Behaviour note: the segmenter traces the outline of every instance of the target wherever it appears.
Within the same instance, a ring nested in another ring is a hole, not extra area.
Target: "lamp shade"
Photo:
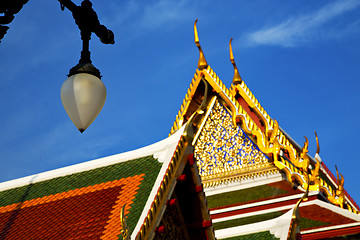
[[[63,84],[61,88],[61,99],[64,107],[68,115],[74,124],[82,134],[89,126],[93,122],[100,112],[105,102],[106,96],[106,89],[102,81],[97,77],[93,75],[86,73],[78,73],[69,77]]]

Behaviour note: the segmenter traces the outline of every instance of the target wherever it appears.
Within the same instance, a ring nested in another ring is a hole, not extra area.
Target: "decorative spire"
[[[320,152],[319,140],[317,134],[315,130],[316,141],[317,143],[317,149],[316,154],[319,154]]]
[[[339,191],[343,191],[344,182],[344,178],[342,174],[340,172],[340,175],[337,167],[335,164],[335,166],[337,174],[337,179],[338,189]]]
[[[308,143],[308,139],[305,135],[304,137],[305,139],[304,146],[301,150],[300,156],[303,160],[304,159],[307,157],[308,149],[309,141]]]
[[[309,184],[308,183],[306,191],[299,201],[298,201],[293,209],[292,220],[291,218],[290,226],[288,234],[287,240],[292,240],[301,239],[300,226],[299,228],[300,223],[300,219],[299,208],[302,201],[307,201],[307,199],[309,192]],[[307,182],[309,182],[309,174],[307,177]]]
[[[238,69],[235,62],[232,49],[232,45],[231,44],[233,39],[231,38],[229,43],[230,55],[230,60],[233,65],[234,69],[233,83],[234,85],[239,84],[243,81],[242,80],[239,73]]]
[[[198,20],[199,19],[196,19],[194,25],[194,29],[195,43],[199,50],[200,56],[199,55],[198,68],[199,70],[206,69],[208,66],[207,62],[205,58],[204,54],[200,45],[197,29],[196,24]]]
[[[126,204],[124,204],[120,212],[120,217],[121,227],[122,225],[121,230],[120,230],[124,240],[130,240],[129,229],[126,222],[125,209]]]
[[[337,166],[335,165],[336,170],[337,174],[337,185],[336,195],[334,199],[329,199],[330,201],[331,202],[335,204],[341,206],[339,207],[344,208],[345,199],[344,184],[344,178],[342,174],[340,173],[339,172]]]
[[[341,207],[342,208],[344,208],[345,201],[344,182],[344,178],[342,174],[340,173],[339,172],[337,166],[335,165],[336,170],[337,174],[337,185],[338,185],[334,194],[328,196],[328,200],[332,203]]]
[[[316,131],[315,132],[317,147],[316,154],[315,155],[315,159],[317,159],[321,164],[322,161],[320,155],[319,156],[320,150],[319,141]]]

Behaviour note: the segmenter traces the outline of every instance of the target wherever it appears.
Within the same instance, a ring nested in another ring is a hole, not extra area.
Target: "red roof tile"
[[[0,229],[3,229],[0,235],[2,239],[94,239],[117,239],[121,229],[120,217],[120,209],[125,203],[127,207],[125,214],[128,213],[132,202],[145,174],[129,177],[68,191],[5,206],[0,208]]]

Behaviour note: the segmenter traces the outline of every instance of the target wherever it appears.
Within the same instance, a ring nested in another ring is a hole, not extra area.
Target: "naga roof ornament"
[[[200,44],[198,34],[196,23],[197,23],[198,19],[196,19],[194,25],[194,31],[195,43],[199,50],[199,54],[200,54],[198,62],[198,68],[199,70],[206,69],[208,66],[208,64],[206,60]]]
[[[237,67],[234,59],[232,48],[232,42],[233,38],[231,38],[229,44],[230,56],[230,60],[233,65],[234,69],[234,74],[232,83],[235,85],[237,84],[241,84],[242,80]]]
[[[125,209],[126,205],[125,203],[121,209],[120,214],[121,229],[120,231],[124,240],[130,240],[129,229],[126,222]]]
[[[309,192],[309,185],[308,183],[306,191],[304,194],[296,204],[293,210],[292,218],[291,220],[290,227],[287,240],[292,240],[299,239],[300,231],[300,215],[299,210],[301,202],[306,201],[308,200]],[[309,183],[309,176],[307,180]]]
[[[330,202],[341,207],[342,208],[344,208],[345,199],[344,186],[344,178],[342,174],[340,173],[339,172],[337,166],[335,165],[337,176],[337,188],[335,192],[335,196],[329,196],[328,198]]]
[[[319,161],[321,164],[321,162],[322,161],[320,156],[319,153],[320,155],[320,150],[319,141],[316,131],[315,132],[317,146],[317,150],[315,155],[315,159]]]

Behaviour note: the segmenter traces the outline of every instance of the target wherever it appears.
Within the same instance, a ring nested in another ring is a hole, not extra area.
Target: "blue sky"
[[[107,92],[107,100],[101,113],[89,128],[82,134],[73,126],[62,105],[60,97],[60,89],[70,68],[77,64],[80,56],[81,46],[79,31],[69,11],[61,11],[57,0],[29,1],[16,16],[0,45],[0,68],[1,72],[0,105],[1,112],[0,125],[0,182],[134,149],[145,146],[167,137],[196,68],[198,57],[198,51],[194,43],[193,24],[197,17],[200,41],[208,62],[223,82],[229,87],[232,81],[233,69],[229,59],[228,43],[232,36],[234,55],[242,78],[272,118],[276,119],[284,130],[302,146],[306,135],[310,140],[309,153],[314,156],[316,149],[314,130],[318,132],[321,148],[320,156],[335,175],[335,163],[344,176],[346,189],[356,201],[360,203],[358,180],[360,161],[358,153],[360,86],[360,1],[354,0],[328,1],[199,1],[194,0],[166,1],[123,1],[113,0],[103,1],[93,0],[93,6],[99,15],[100,21],[115,33],[115,45],[103,45],[94,34],[90,44],[93,64],[100,69]]]

